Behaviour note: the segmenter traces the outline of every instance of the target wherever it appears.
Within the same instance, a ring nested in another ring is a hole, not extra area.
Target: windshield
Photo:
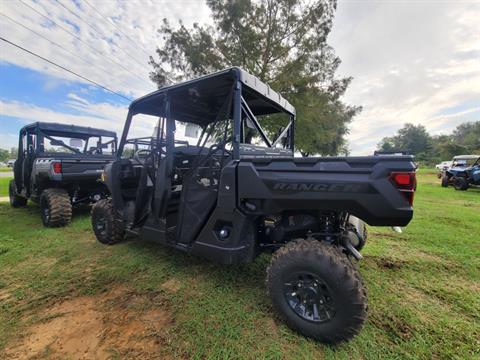
[[[453,166],[467,166],[465,167],[473,166],[476,162],[479,159],[477,158],[472,158],[468,159],[455,159],[453,163]]]
[[[101,155],[114,155],[116,150],[115,138],[111,137],[93,136],[88,136],[81,134],[77,137],[69,137],[57,136],[44,134],[43,152],[48,152],[74,154]]]

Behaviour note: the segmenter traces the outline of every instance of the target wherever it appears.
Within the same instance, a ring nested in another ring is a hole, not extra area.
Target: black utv
[[[106,197],[107,189],[99,180],[100,176],[105,165],[114,159],[117,148],[117,137],[115,132],[94,128],[54,123],[35,122],[22,128],[19,136],[18,157],[14,164],[14,178],[9,185],[10,204],[14,207],[26,206],[28,198],[39,202],[43,224],[49,227],[57,227],[66,225],[71,221],[72,213],[72,206],[87,203],[92,203]]]
[[[349,339],[359,332],[366,318],[367,302],[365,289],[355,263],[366,240],[365,222],[377,226],[406,226],[412,218],[415,181],[415,169],[412,156],[320,157],[294,158],[295,109],[282,97],[258,79],[239,68],[232,68],[190,81],[166,87],[136,100],[130,106],[116,160],[106,166],[102,178],[109,190],[110,197],[96,203],[92,209],[92,226],[98,240],[106,244],[115,244],[130,234],[225,264],[251,263],[261,252],[274,252],[267,272],[267,289],[278,315],[292,328],[307,336],[329,343],[335,343]],[[155,128],[152,138],[128,140],[130,130],[140,122],[143,126],[150,115]],[[183,136],[181,130],[199,127],[194,144]]]

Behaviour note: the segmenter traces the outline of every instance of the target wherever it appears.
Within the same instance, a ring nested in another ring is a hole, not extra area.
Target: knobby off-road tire
[[[113,206],[111,199],[102,199],[95,203],[92,209],[91,215],[92,227],[98,241],[104,244],[112,245],[123,240],[125,231],[122,223],[118,221],[115,221]]]
[[[66,190],[58,188],[52,188],[42,191],[40,198],[40,208],[43,224],[47,227],[61,227],[70,223],[72,216],[72,206],[68,192]]]
[[[448,187],[449,185],[449,178],[446,174],[442,175],[441,180],[441,186],[444,187]]]
[[[469,185],[467,179],[463,177],[455,177],[453,181],[453,183],[455,190],[457,190],[464,191],[468,189]]]
[[[16,190],[16,186],[14,181],[12,178],[9,183],[9,197],[10,205],[13,207],[23,207],[27,205],[27,199],[18,195]]]
[[[360,330],[367,316],[367,296],[360,275],[354,266],[340,249],[334,246],[311,239],[300,239],[289,243],[275,253],[267,270],[266,286],[276,311],[290,328],[304,335],[326,343],[334,344],[352,339]]]

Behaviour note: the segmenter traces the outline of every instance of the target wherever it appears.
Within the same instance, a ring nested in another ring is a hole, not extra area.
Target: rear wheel
[[[468,189],[469,185],[467,179],[463,177],[455,177],[453,183],[455,189],[458,190],[464,191]]]
[[[93,205],[91,215],[92,227],[98,241],[104,244],[112,245],[123,240],[125,230],[122,222],[115,220],[115,216],[113,206],[111,199],[101,199]]]
[[[42,191],[40,198],[40,208],[43,224],[47,227],[61,227],[70,223],[72,216],[72,206],[68,192],[66,190],[58,188],[52,188]]]
[[[445,174],[443,174],[441,178],[441,186],[444,187],[448,187],[449,185],[449,177]]]
[[[306,240],[302,239],[290,242],[275,253],[267,270],[267,289],[275,309],[288,326],[306,336],[311,337],[326,343],[334,344],[351,339],[359,332],[366,318],[367,304],[366,292],[361,281],[360,275],[354,266],[340,249],[334,246],[311,239]]]
[[[22,207],[27,205],[27,199],[23,197],[19,196],[16,190],[16,186],[14,180],[10,180],[9,185],[9,197],[10,205],[13,207]]]

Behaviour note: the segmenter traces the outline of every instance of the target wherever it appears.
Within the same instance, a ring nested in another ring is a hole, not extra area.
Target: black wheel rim
[[[316,323],[321,323],[330,321],[335,316],[335,310],[328,286],[319,276],[309,272],[298,272],[291,275],[284,284],[284,295],[287,303],[292,310],[300,317],[305,320]]]
[[[95,227],[97,234],[104,236],[106,235],[106,231],[107,225],[106,219],[103,217],[99,217],[95,223]]]

